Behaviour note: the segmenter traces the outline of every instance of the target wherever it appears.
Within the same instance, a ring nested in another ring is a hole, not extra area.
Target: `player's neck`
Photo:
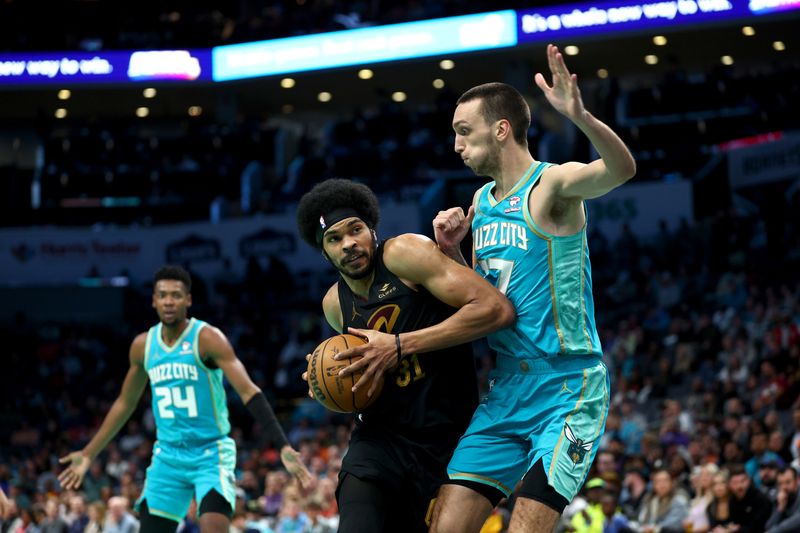
[[[171,346],[185,330],[189,322],[189,318],[184,318],[183,320],[177,323],[168,325],[162,322],[162,332],[161,330],[162,341],[169,346]]]
[[[496,198],[501,198],[508,194],[526,174],[535,160],[526,149],[513,149],[515,150],[504,151],[501,155],[501,164],[497,176],[492,176],[496,182],[495,193]]]
[[[355,279],[342,275],[343,278],[352,292],[358,296],[366,300],[369,295],[369,291],[375,279],[375,271],[374,268],[367,277],[360,279]]]

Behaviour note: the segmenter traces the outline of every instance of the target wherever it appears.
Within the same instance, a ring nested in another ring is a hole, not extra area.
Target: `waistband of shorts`
[[[222,437],[207,439],[190,439],[178,441],[167,441],[159,439],[155,441],[154,445],[159,445],[174,448],[188,448],[201,449],[218,442],[223,442],[227,440],[233,440],[228,436],[220,436]]]
[[[584,369],[592,367],[601,363],[602,359],[596,355],[591,354],[583,355],[561,355],[548,358],[521,358],[505,356],[498,354],[496,360],[495,369],[504,373],[519,374],[541,374]]]

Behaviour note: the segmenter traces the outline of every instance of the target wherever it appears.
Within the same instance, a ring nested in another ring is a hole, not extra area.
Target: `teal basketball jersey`
[[[147,333],[144,367],[149,377],[152,396],[152,407],[156,424],[158,440],[167,443],[218,439],[227,435],[230,428],[222,370],[209,368],[202,361],[199,352],[199,333],[208,324],[192,317],[185,330],[171,347],[165,344],[162,337],[162,323],[155,325]]]
[[[543,358],[578,354],[603,356],[595,323],[591,281],[591,269],[585,226],[577,233],[567,236],[554,236],[544,231],[534,223],[528,208],[529,197],[542,172],[551,164],[535,161],[514,188],[499,202],[492,194],[494,181],[479,189],[472,227],[477,272],[492,283],[507,296],[516,308],[517,320],[513,327],[488,335],[489,345],[500,354],[520,358]]]

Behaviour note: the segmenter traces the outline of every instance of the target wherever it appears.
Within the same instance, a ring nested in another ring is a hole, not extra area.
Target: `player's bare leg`
[[[230,521],[228,517],[222,513],[208,512],[202,514],[200,517],[200,527],[201,533],[226,533],[229,531]]]
[[[446,484],[441,486],[433,513],[432,522],[429,532],[434,533],[478,533],[493,509],[490,501],[484,496],[469,488],[459,485]]]
[[[511,519],[507,533],[515,533],[540,532],[545,533],[553,531],[560,517],[559,513],[550,507],[530,498],[518,497],[515,503]]]

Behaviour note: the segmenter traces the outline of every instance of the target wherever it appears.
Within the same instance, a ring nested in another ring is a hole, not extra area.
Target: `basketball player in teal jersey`
[[[152,405],[157,432],[151,464],[147,471],[144,489],[138,503],[143,533],[173,533],[187,512],[193,496],[198,503],[201,531],[205,532],[227,532],[235,502],[235,479],[236,445],[228,435],[230,430],[223,376],[228,379],[254,417],[280,452],[281,460],[289,472],[305,485],[310,475],[287,440],[264,395],[251,380],[227,339],[220,330],[196,318],[187,318],[187,311],[191,304],[191,277],[181,267],[165,266],[155,273],[152,303],[161,321],[134,339],[130,349],[130,366],[120,393],[96,434],[83,450],[70,453],[59,461],[70,464],[58,477],[66,490],[79,487],[91,462],[117,433],[136,409],[148,379],[151,385]]]
[[[595,324],[584,200],[599,197],[630,179],[635,173],[635,162],[619,136],[584,109],[575,74],[570,74],[558,49],[550,44],[547,50],[552,86],[538,73],[535,80],[551,104],[586,134],[601,158],[588,164],[571,162],[559,166],[534,160],[527,147],[527,133],[530,123],[530,109],[520,93],[508,85],[493,82],[470,89],[459,98],[454,114],[455,150],[476,174],[494,179],[476,192],[466,218],[459,207],[439,213],[433,224],[438,244],[446,254],[465,264],[458,245],[472,225],[474,269],[504,292],[516,308],[518,318],[515,326],[488,335],[489,343],[498,354],[490,394],[478,407],[448,466],[449,483],[440,491],[431,532],[477,532],[501,497],[509,496],[524,476],[509,526],[509,532],[551,532],[564,508],[581,487],[596,452],[608,412],[609,381]]]

